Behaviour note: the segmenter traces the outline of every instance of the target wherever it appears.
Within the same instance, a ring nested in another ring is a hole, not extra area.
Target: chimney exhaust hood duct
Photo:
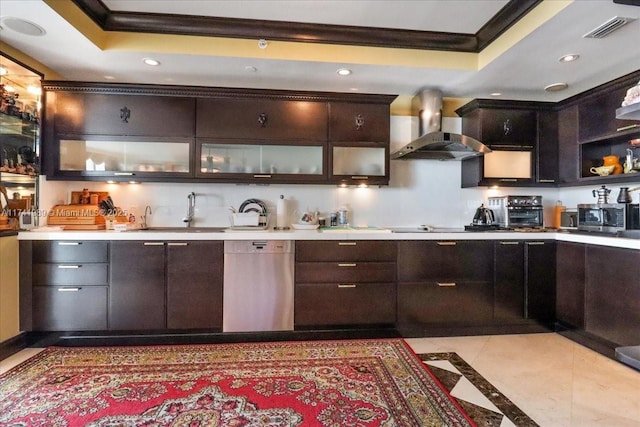
[[[418,115],[419,121],[419,137],[392,154],[390,159],[420,159],[443,160],[461,160],[466,158],[480,156],[490,152],[490,149],[479,141],[469,136],[441,131],[442,113],[442,93],[438,90],[423,90],[412,99],[412,115]]]

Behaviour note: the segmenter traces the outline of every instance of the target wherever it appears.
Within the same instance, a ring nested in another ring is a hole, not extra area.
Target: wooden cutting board
[[[52,225],[76,226],[80,225],[87,226],[102,225],[104,229],[105,219],[100,213],[100,211],[97,205],[55,205],[49,213],[47,224]]]

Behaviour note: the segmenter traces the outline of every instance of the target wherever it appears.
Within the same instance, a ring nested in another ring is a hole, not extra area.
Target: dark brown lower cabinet
[[[165,242],[121,241],[112,241],[110,247],[110,266],[109,329],[118,330],[131,330],[162,329],[166,328],[165,287]]]
[[[566,326],[580,329],[584,329],[585,313],[585,276],[586,244],[567,242],[557,242],[556,266],[556,318]]]
[[[398,324],[414,323],[447,324],[467,324],[492,322],[493,313],[493,285],[491,281],[469,282],[403,282],[398,284]]]
[[[586,296],[585,317],[586,331],[621,346],[634,345],[640,344],[640,251],[635,250],[592,245],[588,245],[586,255]]]
[[[555,318],[556,276],[556,242],[551,240],[546,240],[542,241],[525,241],[525,248],[526,318],[546,323],[553,322]]]
[[[295,290],[295,306],[294,313],[296,326],[341,325],[382,324],[391,324],[396,322],[396,287],[394,282],[388,283],[351,283],[347,284],[333,283],[297,283]]]
[[[524,265],[525,261],[524,252],[524,242],[515,240],[496,241],[495,252],[494,316],[495,321],[501,323],[509,323],[523,320],[525,311],[525,302]]]
[[[33,286],[33,330],[40,331],[100,330],[107,330],[107,286]]]
[[[167,328],[172,329],[222,329],[222,321],[223,242],[191,241],[187,242],[167,242]]]

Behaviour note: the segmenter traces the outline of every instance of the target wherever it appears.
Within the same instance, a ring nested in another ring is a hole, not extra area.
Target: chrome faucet
[[[188,208],[187,215],[184,219],[183,217],[183,222],[186,223],[186,227],[191,227],[192,223],[194,219],[195,209],[196,196],[194,192],[192,192],[188,194]]]
[[[145,209],[144,213],[141,217],[141,228],[144,229],[148,229],[147,218],[148,213],[150,216],[152,213],[151,207],[148,204]]]

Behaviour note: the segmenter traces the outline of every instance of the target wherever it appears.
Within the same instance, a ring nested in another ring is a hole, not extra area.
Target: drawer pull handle
[[[163,246],[164,244],[164,242],[144,242],[143,245],[146,246]]]
[[[500,241],[499,244],[502,245],[519,245],[520,242],[514,241]]]
[[[77,288],[58,288],[58,292],[77,292],[82,288],[75,287]]]
[[[170,242],[166,244],[169,246],[188,246],[188,243],[186,242]]]
[[[268,174],[257,174],[252,176],[255,178],[272,178],[272,175]]]
[[[61,246],[77,246],[82,244],[82,242],[58,242],[58,245]]]
[[[531,246],[538,245],[545,245],[545,242],[526,242],[527,245],[533,245]]]
[[[78,269],[82,266],[80,265],[58,265],[57,268],[60,269]]]
[[[341,246],[356,246],[357,244],[357,242],[338,242],[338,245]]]
[[[358,286],[355,284],[340,284],[339,283],[338,288],[355,288]]]
[[[617,132],[619,132],[627,130],[633,129],[640,126],[640,125],[636,124],[632,124],[632,125],[625,126],[618,128],[617,127]]]
[[[114,176],[131,176],[135,175],[134,173],[130,172],[114,172]]]
[[[441,241],[437,242],[438,246],[456,246],[457,243],[452,241]]]
[[[439,287],[455,287],[456,285],[456,283],[454,282],[439,282],[437,283]]]
[[[357,264],[355,263],[338,263],[338,266],[341,267],[357,267]]]

